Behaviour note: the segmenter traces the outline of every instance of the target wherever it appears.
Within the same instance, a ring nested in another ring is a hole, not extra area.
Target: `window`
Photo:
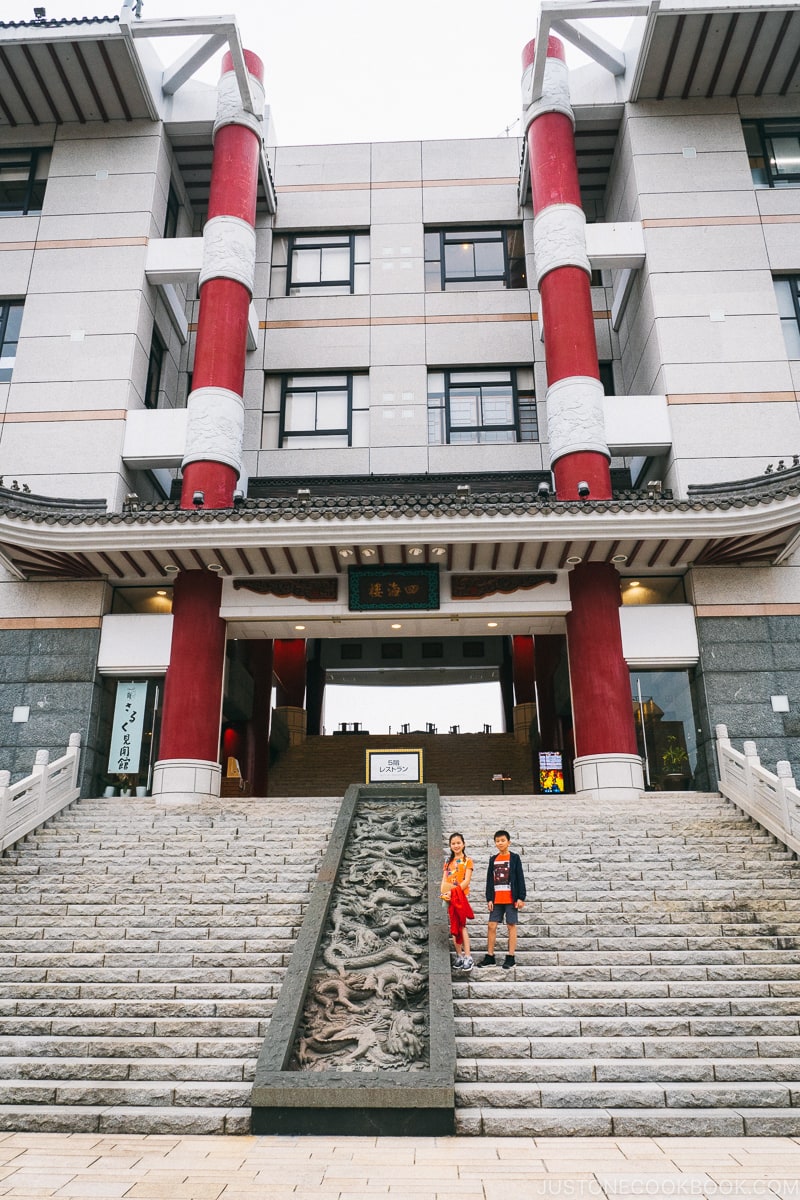
[[[454,290],[474,290],[504,288],[523,288],[527,286],[523,235],[521,227],[430,231],[425,233],[425,285],[427,291]]]
[[[538,427],[531,369],[483,370],[482,369],[433,371],[428,378],[428,398],[429,444],[488,444],[538,441]]]
[[[369,292],[369,235],[360,233],[339,231],[333,232],[275,237],[270,296],[323,296],[365,294]]]
[[[343,447],[368,444],[368,416],[369,384],[367,375],[338,374],[334,375],[294,375],[284,377],[282,382],[278,447],[288,448],[330,446]]]
[[[42,208],[51,153],[50,149],[2,149],[0,153],[0,215],[17,216],[42,212]]]
[[[11,381],[16,355],[23,310],[23,301],[0,301],[0,383]]]
[[[163,234],[164,239],[177,238],[177,230],[181,206],[174,184],[170,183],[167,204]]]
[[[154,328],[152,338],[147,375],[144,402],[146,408],[153,409],[158,408],[158,399],[161,383],[165,352],[165,347],[157,331]]]
[[[787,350],[788,357],[792,359],[800,359],[800,276],[786,276],[773,279],[778,306],[778,310]]]
[[[800,121],[790,120],[756,121],[743,121],[743,128],[753,182],[758,187],[783,187],[800,185]]]

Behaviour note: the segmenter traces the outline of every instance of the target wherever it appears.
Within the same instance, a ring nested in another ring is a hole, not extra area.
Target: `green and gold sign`
[[[415,566],[407,565],[385,566],[353,566],[348,569],[349,611],[378,611],[439,610],[439,569],[437,564]]]

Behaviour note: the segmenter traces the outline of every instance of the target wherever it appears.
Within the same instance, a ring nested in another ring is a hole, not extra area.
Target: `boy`
[[[480,967],[496,965],[494,951],[498,924],[505,920],[508,927],[508,951],[502,965],[505,970],[515,966],[515,954],[517,935],[518,911],[523,908],[526,895],[526,887],[520,856],[510,850],[510,833],[501,829],[496,832],[493,839],[498,852],[490,858],[487,872],[486,891],[489,913],[487,940],[487,952],[480,963]]]

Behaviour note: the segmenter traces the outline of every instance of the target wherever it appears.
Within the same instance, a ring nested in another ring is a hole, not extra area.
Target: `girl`
[[[456,912],[452,897],[455,888],[459,888],[463,894],[464,899],[468,896],[470,884],[474,868],[473,860],[466,855],[465,842],[461,833],[453,833],[449,839],[450,855],[444,864],[441,886],[441,898],[448,903],[450,922],[456,953],[455,969],[466,971],[473,970],[473,959],[470,954],[470,943],[466,925],[466,916],[474,916],[467,900],[465,915],[464,904],[459,903]]]

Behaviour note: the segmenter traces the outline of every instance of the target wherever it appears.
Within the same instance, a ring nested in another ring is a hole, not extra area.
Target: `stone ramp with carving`
[[[457,1129],[461,1134],[565,1136],[570,1135],[662,1136],[800,1135],[800,863],[775,838],[717,795],[653,792],[636,805],[581,802],[572,797],[442,798],[445,831],[462,831],[476,863],[472,941],[476,963],[485,951],[484,879],[495,828],[506,827],[523,858],[529,890],[514,969],[476,968],[470,976],[454,975],[457,1046]],[[497,951],[505,951],[505,934],[500,932]]]
[[[249,1096],[255,1063],[342,797],[315,798],[312,804],[298,800],[232,800],[165,808],[148,799],[83,800],[0,858],[0,1129],[156,1133],[246,1133],[250,1126]]]

